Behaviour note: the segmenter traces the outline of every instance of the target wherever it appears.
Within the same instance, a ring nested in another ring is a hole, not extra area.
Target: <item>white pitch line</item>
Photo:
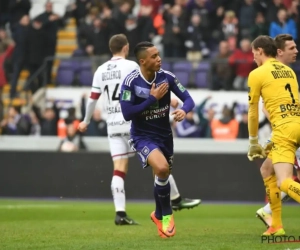
[[[36,208],[56,208],[61,207],[60,205],[44,204],[25,204],[23,205],[0,205],[0,209],[19,209]]]

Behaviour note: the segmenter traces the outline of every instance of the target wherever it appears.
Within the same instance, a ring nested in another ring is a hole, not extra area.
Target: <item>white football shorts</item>
[[[132,150],[129,145],[128,142],[130,138],[129,134],[118,133],[120,134],[116,134],[108,135],[109,144],[110,148],[111,156],[113,160],[119,159],[132,157],[135,155],[135,151]]]

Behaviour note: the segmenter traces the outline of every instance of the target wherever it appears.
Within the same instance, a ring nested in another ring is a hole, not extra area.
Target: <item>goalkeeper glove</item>
[[[249,146],[248,153],[247,155],[249,160],[252,161],[257,158],[262,158],[266,157],[266,156],[265,152],[263,148],[258,142],[258,137],[250,137],[249,140],[250,145]]]
[[[270,140],[269,140],[264,144],[263,148],[265,152],[265,153],[267,156],[270,152],[273,146],[273,142]]]

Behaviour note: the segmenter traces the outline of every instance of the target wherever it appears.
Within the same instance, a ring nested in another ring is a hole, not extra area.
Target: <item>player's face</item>
[[[143,65],[146,69],[151,71],[155,71],[155,72],[160,70],[161,66],[161,60],[158,49],[154,46],[155,47],[151,47],[146,50],[146,56],[143,60]]]
[[[287,64],[295,63],[298,52],[297,47],[294,41],[286,41],[284,50],[282,50],[278,49],[277,51],[278,57],[282,63]]]
[[[255,63],[256,61],[257,66],[261,66],[262,64],[262,60],[261,58],[262,54],[262,50],[261,48],[255,49],[252,47],[252,51],[254,59]]]

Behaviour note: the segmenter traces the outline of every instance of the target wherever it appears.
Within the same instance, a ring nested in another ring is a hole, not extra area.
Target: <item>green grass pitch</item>
[[[300,249],[300,243],[293,243],[273,244],[261,243],[260,234],[266,229],[263,225],[255,216],[255,212],[260,206],[254,205],[236,204],[232,205],[224,204],[203,204],[191,210],[183,210],[175,213],[175,220],[177,233],[174,238],[164,239],[159,238],[155,225],[151,222],[149,215],[155,205],[151,203],[138,203],[128,202],[127,209],[129,215],[139,222],[140,226],[114,226],[114,210],[112,202],[103,202],[71,201],[25,200],[1,199],[0,204],[0,250],[7,250],[113,250],[228,250],[289,249]],[[283,205],[283,217],[286,233],[296,237],[300,236],[300,226],[299,207],[295,205]]]

